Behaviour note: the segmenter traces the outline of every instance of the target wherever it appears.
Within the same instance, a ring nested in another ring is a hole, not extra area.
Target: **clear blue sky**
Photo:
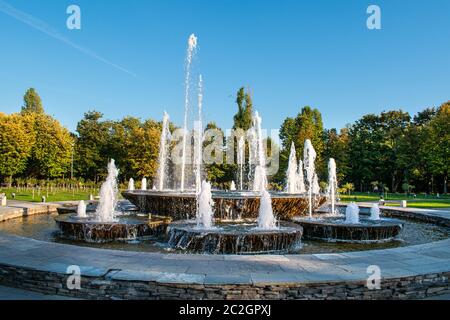
[[[44,33],[0,10],[0,112],[12,113],[21,109],[23,92],[29,87],[35,87],[41,95],[47,112],[53,115],[72,131],[87,110],[95,109],[104,113],[106,118],[119,119],[126,115],[149,118],[161,119],[163,110],[167,110],[177,125],[182,123],[184,68],[187,37],[193,32],[198,36],[200,49],[197,67],[203,75],[205,84],[205,120],[215,120],[222,128],[230,128],[236,108],[234,95],[240,86],[250,87],[253,91],[255,108],[262,114],[264,128],[278,128],[286,116],[294,116],[304,104],[316,107],[322,112],[326,128],[341,127],[367,113],[400,107],[412,114],[428,106],[435,106],[450,99],[450,0],[421,1],[364,1],[350,0],[342,1],[190,0],[0,0],[0,9],[5,3],[44,22],[55,30]],[[366,28],[366,9],[370,3],[380,5],[382,12],[382,30],[371,31]],[[80,5],[82,14],[82,30],[66,29],[66,7],[71,4]],[[85,48],[108,62],[103,62],[88,53]],[[64,40],[52,37],[56,31]],[[125,72],[114,65],[118,65],[136,75]],[[76,49],[65,40],[85,49]]]

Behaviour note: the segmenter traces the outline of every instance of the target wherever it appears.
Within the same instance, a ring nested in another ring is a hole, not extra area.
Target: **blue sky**
[[[193,0],[108,0],[0,0],[0,5],[6,3],[46,23],[65,39],[94,53],[110,63],[104,62],[24,23],[0,11],[0,112],[12,113],[21,109],[23,92],[29,87],[35,87],[41,95],[47,112],[53,115],[72,131],[87,110],[95,109],[104,113],[106,118],[119,119],[126,115],[160,119],[165,109],[177,124],[182,124],[184,93],[184,64],[187,39],[192,32],[198,36],[199,50],[195,70],[203,75],[205,120],[214,120],[224,129],[232,126],[232,117],[236,110],[235,93],[241,85],[252,89],[255,107],[263,117],[263,126],[268,129],[278,128],[286,116],[294,116],[304,104],[316,107],[322,112],[325,126],[339,128],[358,119],[363,114],[399,107],[413,114],[427,106],[435,106],[450,99],[450,0],[419,1],[371,1],[349,0],[345,1]],[[382,30],[367,30],[366,25],[366,8],[371,4],[380,5],[382,15]],[[82,15],[82,30],[66,29],[66,8],[72,4],[80,5]],[[113,65],[117,65],[131,72],[126,72]]]

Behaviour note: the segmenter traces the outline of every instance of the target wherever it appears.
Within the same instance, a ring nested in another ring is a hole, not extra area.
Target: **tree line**
[[[272,141],[268,141],[268,148],[280,147],[280,169],[269,180],[273,189],[283,189],[291,143],[295,145],[298,159],[302,157],[305,138],[311,140],[317,152],[316,168],[321,181],[327,181],[327,162],[330,157],[336,158],[340,185],[351,184],[359,191],[370,191],[447,193],[450,164],[450,101],[438,107],[427,108],[413,116],[401,110],[384,111],[379,114],[367,114],[354,123],[339,130],[324,128],[320,110],[307,106],[302,108],[296,116],[285,118],[280,129],[281,146],[276,146]],[[104,119],[102,113],[95,111],[86,112],[77,125],[76,132],[71,133],[51,116],[45,113],[41,98],[32,87],[24,94],[24,103],[20,112],[7,115],[0,112],[0,178],[4,183],[35,184],[39,181],[69,181],[86,184],[97,184],[104,178],[108,159],[114,158],[120,170],[120,177],[123,182],[132,177],[137,179],[145,176],[151,180],[156,173],[162,123],[151,119],[143,120],[133,117],[126,117],[116,121]],[[252,95],[241,87],[236,94],[237,111],[235,112],[233,129],[240,128],[247,131],[251,126],[253,108]],[[206,165],[206,176],[214,185],[224,187],[237,178],[237,165],[223,164]],[[205,128],[218,128],[216,124],[211,122]],[[171,131],[176,127],[171,123]]]

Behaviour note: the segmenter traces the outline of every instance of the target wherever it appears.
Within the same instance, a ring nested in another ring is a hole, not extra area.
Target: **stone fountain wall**
[[[196,199],[194,194],[180,194],[159,192],[143,191],[126,191],[122,193],[124,197],[140,208],[143,212],[155,214],[162,216],[168,216],[176,220],[187,219],[195,217],[196,209]],[[258,215],[260,200],[258,196],[253,195],[238,196],[219,194],[213,192],[213,196],[215,213],[215,217],[221,219],[235,219],[239,218],[248,219],[255,219]],[[281,220],[289,220],[296,216],[304,216],[308,215],[308,197],[301,195],[289,195],[278,193],[273,193],[272,198],[273,213]],[[327,201],[324,195],[314,197],[313,202],[313,210],[317,209]]]

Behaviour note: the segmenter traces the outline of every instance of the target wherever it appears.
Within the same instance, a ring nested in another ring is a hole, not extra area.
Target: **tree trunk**
[[[10,189],[12,187],[12,183],[13,177],[14,176],[10,175],[9,180],[9,184],[8,185]]]

